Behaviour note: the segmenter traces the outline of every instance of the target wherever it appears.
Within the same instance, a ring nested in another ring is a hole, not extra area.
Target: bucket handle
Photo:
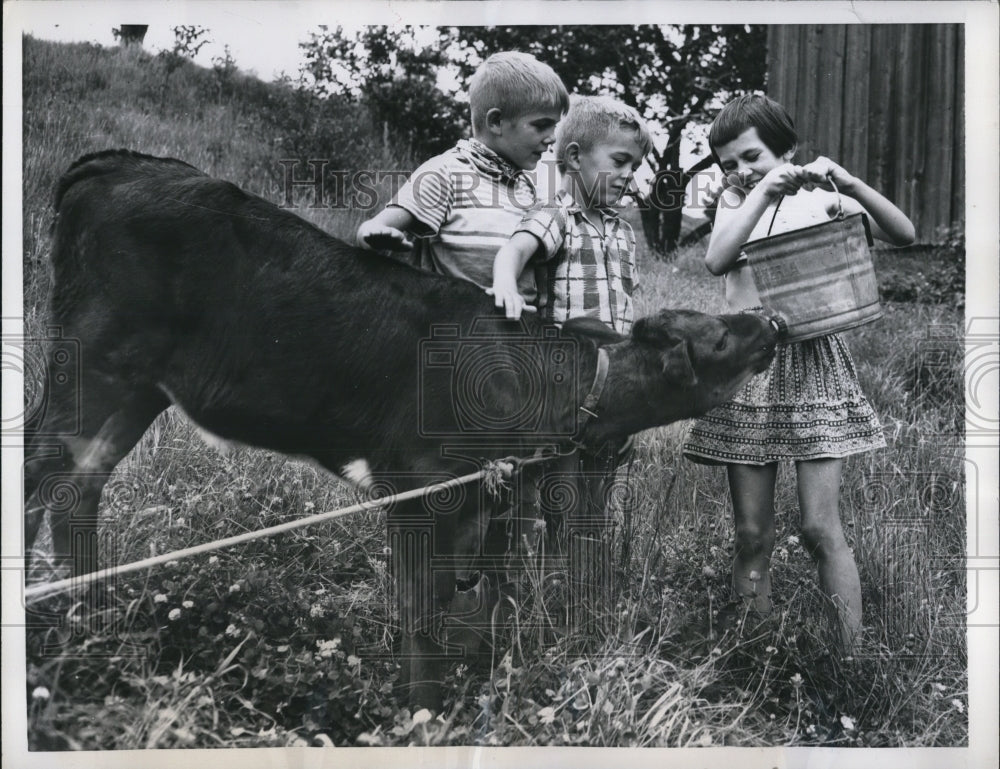
[[[837,186],[833,181],[832,173],[827,175],[827,178],[837,196],[838,212],[835,220],[842,221],[845,217],[845,213],[843,207],[841,194]],[[784,194],[778,200],[770,222],[766,236],[770,236],[774,225],[779,208],[784,199]]]
[[[845,215],[842,203],[842,198],[838,188],[833,179],[832,173],[827,175],[827,178],[837,196],[838,211],[837,216],[837,220],[844,220]]]
[[[837,221],[843,221],[845,217],[842,201],[842,197],[840,192],[832,178],[832,174],[828,174],[827,177],[837,196],[838,212],[836,217]],[[874,246],[874,242],[868,217],[866,214],[862,213],[861,217],[868,247],[870,248]]]

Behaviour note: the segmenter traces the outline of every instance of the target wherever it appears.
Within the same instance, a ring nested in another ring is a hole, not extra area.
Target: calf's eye
[[[726,347],[728,339],[729,333],[727,330],[716,344],[714,349],[717,351],[722,351]]]

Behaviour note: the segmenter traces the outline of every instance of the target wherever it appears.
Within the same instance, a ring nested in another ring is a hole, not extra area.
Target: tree
[[[135,25],[123,24],[118,27],[112,29],[115,39],[119,41],[121,45],[126,47],[134,45],[141,47],[145,36],[148,29],[148,25]]]
[[[386,126],[387,132],[407,145],[412,154],[432,156],[441,153],[468,132],[468,120],[454,93],[442,90],[438,84],[438,73],[450,65],[448,50],[454,32],[446,27],[428,39],[417,41],[415,28],[390,29],[383,26],[370,26],[350,37],[339,27],[331,30],[321,25],[319,33],[312,33],[309,40],[301,44],[306,60],[301,72],[312,81],[314,90],[322,96],[337,94],[366,103],[376,124]]]
[[[694,123],[707,123],[720,104],[734,95],[763,88],[766,63],[766,31],[763,27],[706,25],[637,26],[523,26],[443,28],[421,36],[412,28],[369,27],[353,36],[325,29],[305,45],[309,70],[318,87],[329,88],[366,100],[379,118],[403,128],[416,153],[441,152],[467,124],[467,106],[458,98],[478,64],[495,50],[525,50],[553,67],[571,91],[587,94],[612,94],[639,110],[661,139],[647,160],[653,172],[652,183],[643,196],[645,229],[652,246],[667,253],[676,246],[680,232],[684,189],[691,177],[680,166],[680,144],[686,130]],[[438,86],[442,70],[462,87],[451,94]]]

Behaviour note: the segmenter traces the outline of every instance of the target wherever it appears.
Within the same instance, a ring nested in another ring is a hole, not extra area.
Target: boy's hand
[[[492,288],[486,289],[487,294],[494,297],[495,308],[504,308],[507,319],[516,320],[520,318],[522,311],[531,312],[537,312],[537,308],[527,303],[523,296],[517,290],[516,284],[512,286],[505,286],[496,281]]]
[[[396,228],[367,221],[360,226],[357,233],[357,243],[360,247],[373,250],[409,251],[413,246],[412,242],[403,231]]]
[[[828,158],[820,156],[810,163],[801,167],[805,180],[804,188],[810,190],[817,188],[832,191],[835,187],[830,183],[831,179],[838,189],[845,194],[850,194],[856,184],[857,179],[836,163]]]
[[[769,197],[776,197],[782,195],[794,195],[805,184],[807,180],[802,167],[788,163],[784,163],[768,172],[760,181],[757,186]]]

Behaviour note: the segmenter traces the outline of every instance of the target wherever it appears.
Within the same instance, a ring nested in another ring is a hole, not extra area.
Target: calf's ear
[[[676,343],[679,338],[671,322],[672,316],[669,312],[664,311],[656,315],[642,318],[636,321],[633,327],[632,336],[637,342],[649,344],[659,347],[664,347]]]
[[[589,339],[596,343],[598,347],[623,341],[625,338],[604,323],[594,318],[586,317],[578,317],[567,320],[562,327],[563,333],[579,338]]]
[[[663,371],[670,381],[683,385],[691,386],[697,383],[697,378],[692,363],[686,342],[681,341],[665,350],[662,355]]]

